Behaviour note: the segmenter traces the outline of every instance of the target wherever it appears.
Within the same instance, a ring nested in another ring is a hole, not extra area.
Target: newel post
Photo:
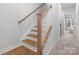
[[[38,36],[37,41],[38,42],[37,45],[38,45],[37,48],[37,53],[38,55],[42,55],[43,51],[42,53],[43,49],[42,51],[42,15],[43,14],[39,13],[37,15],[37,27],[38,33],[37,31]]]

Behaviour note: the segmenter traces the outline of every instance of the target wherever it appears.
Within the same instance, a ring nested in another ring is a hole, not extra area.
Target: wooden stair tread
[[[30,31],[38,32],[38,30],[34,29]]]
[[[25,39],[27,40],[23,40],[23,42],[27,43],[35,47],[37,47],[37,42],[34,41],[29,39]]]
[[[31,50],[30,49],[23,46],[20,46],[7,52],[1,55],[37,55],[37,53]]]
[[[36,34],[29,34],[26,36],[34,37],[32,38],[37,38],[39,36]]]
[[[37,25],[33,27],[39,27]]]

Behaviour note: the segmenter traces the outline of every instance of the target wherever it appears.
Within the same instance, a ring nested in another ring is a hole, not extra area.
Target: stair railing
[[[50,26],[47,33],[46,34],[44,44],[46,43],[48,39],[52,29],[52,26]]]
[[[38,41],[37,46],[38,44],[37,48],[38,46],[37,50],[37,54],[40,55],[44,54],[43,53],[44,46],[47,42],[49,38],[50,32],[51,34],[52,26],[53,25],[49,25],[48,28],[48,29],[44,36],[42,36],[43,34],[44,29],[41,27],[45,27],[44,26],[42,22],[46,20],[43,20],[43,19],[46,14],[47,13],[43,14],[45,13],[38,13],[37,16],[37,27],[38,33],[37,31],[38,37],[37,43]],[[48,18],[48,20],[49,20],[49,19]],[[43,38],[44,38],[44,39],[43,40]]]
[[[52,34],[53,33],[51,33],[53,28],[52,24],[51,20],[52,22],[52,9],[50,9],[47,14],[46,13],[42,20],[42,42],[41,40],[42,44],[41,42],[42,46],[42,53],[45,53],[47,48],[47,45],[51,38]]]
[[[37,43],[37,53],[38,55],[42,55],[43,53],[43,49],[42,36],[42,18],[45,16],[49,9],[47,10],[45,11],[47,12],[41,12],[37,13],[37,31],[38,29],[37,36],[38,34]],[[30,16],[37,11],[42,7],[46,4],[45,3],[41,5],[40,6],[30,13],[25,17],[21,20],[17,22],[20,24],[24,21]],[[46,38],[48,38],[49,34],[48,32]],[[51,29],[50,27],[49,32]]]
[[[46,10],[48,11],[41,13],[43,12],[39,12],[37,15],[37,29],[38,33],[37,31],[38,37],[37,43],[38,41],[37,45],[38,44],[37,48],[38,46],[37,50],[37,54],[40,55],[44,54],[43,53],[44,44],[46,44],[49,37],[50,33],[52,29],[52,26],[49,26],[47,31],[44,36],[42,36],[43,34],[44,29],[43,28],[44,26],[42,22],[46,20],[42,19],[45,18],[45,17],[48,13],[49,10]],[[43,39],[44,37],[44,41]],[[49,19],[48,18],[48,20],[49,20]]]
[[[41,5],[30,13],[21,20],[17,22],[19,23],[19,24],[26,20],[26,19],[38,10],[46,4],[44,3]]]

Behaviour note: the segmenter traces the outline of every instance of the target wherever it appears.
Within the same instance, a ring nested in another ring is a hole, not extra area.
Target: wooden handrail
[[[42,15],[43,14],[39,13],[37,15],[37,24],[38,28],[37,26],[38,33],[37,31],[38,37],[37,42],[38,42],[37,46],[38,44],[37,49],[37,53],[38,55],[42,55],[42,50],[43,52],[42,47],[42,26],[41,28],[42,24],[41,22],[42,18]]]
[[[52,26],[50,26],[47,33],[45,37],[45,42],[43,43],[46,43],[50,34],[51,30],[52,30]]]
[[[18,21],[18,23],[21,23],[22,22],[35,12],[43,6],[46,4],[44,3],[41,5],[33,11],[23,18],[22,20]]]

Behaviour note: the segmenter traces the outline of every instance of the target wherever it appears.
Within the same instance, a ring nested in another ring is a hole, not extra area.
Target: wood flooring
[[[60,39],[59,39],[53,48],[50,53],[50,55],[79,55],[79,41],[76,39],[75,39],[73,34],[69,34],[69,33],[65,35]]]
[[[37,53],[23,46],[20,46],[7,52],[1,55],[37,55]]]

